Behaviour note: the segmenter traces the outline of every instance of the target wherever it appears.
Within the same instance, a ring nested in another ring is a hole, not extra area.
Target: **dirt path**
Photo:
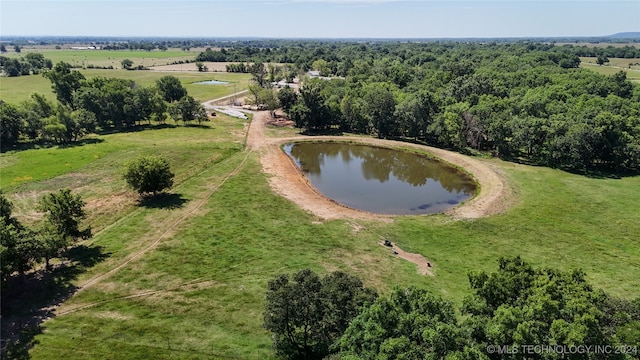
[[[410,253],[403,250],[397,246],[394,242],[390,242],[390,246],[385,245],[383,240],[379,245],[389,248],[393,255],[413,263],[417,265],[417,272],[422,275],[426,275],[433,276],[432,265],[423,255],[414,253]]]
[[[462,168],[471,173],[480,186],[480,192],[471,200],[458,207],[446,212],[456,219],[471,219],[484,217],[504,212],[510,205],[511,199],[504,177],[500,175],[498,170],[487,162],[457,153],[432,147],[395,141],[379,139],[343,136],[316,136],[312,138],[303,136],[280,138],[267,138],[265,134],[266,124],[269,119],[269,112],[256,112],[247,139],[247,145],[250,149],[261,152],[260,158],[263,169],[270,177],[270,183],[275,192],[285,197],[307,211],[325,220],[336,219],[357,219],[391,221],[395,216],[380,215],[349,208],[341,205],[319,193],[306,179],[294,163],[284,152],[279,150],[279,145],[287,142],[305,140],[324,141],[328,140],[356,142],[386,147],[401,148],[411,148],[425,150],[437,157]]]

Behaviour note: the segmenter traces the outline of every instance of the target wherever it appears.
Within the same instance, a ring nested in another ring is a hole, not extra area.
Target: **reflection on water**
[[[412,153],[370,146],[341,143],[312,143],[304,142],[284,145],[284,150],[296,163],[316,188],[326,196],[346,206],[375,213],[390,214],[429,214],[442,212],[472,197],[476,189],[476,185],[468,175],[442,162]]]

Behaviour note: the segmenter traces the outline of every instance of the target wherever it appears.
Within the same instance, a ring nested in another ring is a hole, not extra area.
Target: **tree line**
[[[9,77],[14,77],[34,74],[38,74],[44,70],[51,69],[53,66],[52,60],[45,58],[43,54],[35,53],[27,53],[26,55],[19,58],[11,58],[3,56],[0,56],[0,68],[5,75]]]
[[[154,121],[162,123],[168,118],[186,123],[195,121],[199,123],[208,119],[204,107],[189,94],[177,77],[165,76],[157,80],[154,86],[140,86],[131,80],[116,78],[99,77],[87,79],[78,71],[72,69],[68,63],[60,62],[50,70],[43,72],[43,76],[51,81],[53,91],[56,95],[57,103],[53,103],[37,93],[17,105],[6,103],[0,103],[0,138],[3,148],[15,145],[20,141],[41,142],[52,142],[63,144],[77,141],[87,134],[97,131],[115,131],[130,128]]]
[[[613,297],[589,285],[582,270],[562,271],[550,268],[535,268],[518,257],[499,259],[497,272],[476,271],[469,274],[469,292],[460,307],[426,290],[417,287],[395,288],[385,296],[380,296],[373,290],[365,287],[357,277],[340,272],[331,273],[322,278],[310,270],[302,270],[292,275],[282,274],[268,282],[263,325],[272,333],[272,341],[277,357],[284,359],[347,359],[351,360],[380,359],[593,359],[636,359],[640,357],[640,298],[629,300]],[[540,346],[553,347],[554,351],[541,352]],[[570,349],[583,349],[578,353]]]
[[[451,149],[488,152],[505,159],[583,171],[602,170],[611,171],[640,170],[640,88],[628,80],[622,71],[610,76],[602,75],[579,67],[580,61],[572,46],[530,43],[432,43],[422,44],[385,42],[368,44],[334,43],[312,43],[270,50],[270,54],[279,54],[281,60],[293,61],[300,71],[315,67],[333,80],[312,79],[304,83],[299,92],[283,89],[279,94],[280,105],[299,128],[312,132],[339,131],[369,134],[380,137],[405,139]],[[266,49],[227,51],[226,59],[236,57],[263,59]]]

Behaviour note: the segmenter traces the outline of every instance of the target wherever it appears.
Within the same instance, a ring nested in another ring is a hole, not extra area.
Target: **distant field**
[[[79,67],[85,67],[91,65],[103,67],[112,66],[117,69],[122,69],[121,61],[125,59],[133,60],[134,66],[143,65],[147,67],[171,64],[178,61],[194,60],[199,52],[193,51],[172,50],[162,51],[158,50],[150,51],[128,50],[76,50],[66,49],[36,48],[30,49],[26,48],[19,54],[11,52],[7,55],[11,57],[18,57],[30,52],[41,53],[47,58],[51,59],[54,64],[63,61]]]
[[[627,73],[627,79],[636,82],[640,82],[640,58],[625,59],[619,58],[609,58],[609,62],[601,66],[596,63],[596,58],[586,57],[580,57],[581,63],[580,67],[592,70],[605,75],[612,75],[622,70]]]
[[[189,94],[200,101],[204,101],[221,97],[248,88],[251,77],[249,74],[232,73],[172,72],[165,72],[141,70],[128,71],[120,70],[86,69],[88,70],[78,70],[88,79],[101,76],[131,79],[140,85],[145,86],[153,85],[157,79],[167,75],[178,77],[186,88]],[[0,99],[9,103],[18,103],[26,99],[33,93],[37,92],[54,101],[55,97],[52,91],[50,81],[40,75],[32,75],[9,78],[0,76]],[[197,85],[192,83],[201,81],[214,79],[230,83],[225,85]]]
[[[622,47],[629,46],[637,48],[640,48],[640,43],[631,43],[633,42],[625,43],[605,43],[607,42],[600,43],[591,43],[577,42],[574,42],[570,43],[557,43],[554,45],[559,46],[565,45],[580,46],[585,46],[591,48],[596,47],[601,48],[605,48],[610,46],[615,47]]]

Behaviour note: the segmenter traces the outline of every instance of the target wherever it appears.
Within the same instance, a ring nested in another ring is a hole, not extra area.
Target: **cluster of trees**
[[[56,192],[47,194],[39,199],[38,209],[44,213],[44,220],[32,227],[25,226],[12,216],[13,204],[0,192],[0,279],[4,288],[8,279],[15,274],[23,274],[32,269],[44,259],[46,268],[49,268],[51,259],[63,256],[65,250],[77,240],[92,237],[90,228],[80,229],[80,221],[86,217],[84,209],[85,203],[79,195],[73,195],[69,189],[63,189]]]
[[[0,103],[0,138],[3,147],[14,145],[22,140],[31,141],[54,141],[58,143],[67,143],[77,141],[87,134],[97,130],[108,131],[134,127],[153,120],[163,122],[170,116],[173,120],[188,123],[192,121],[202,122],[208,120],[205,108],[188,93],[177,77],[165,76],[157,80],[155,86],[140,86],[131,80],[116,78],[97,77],[87,80],[79,71],[73,70],[69,64],[61,62],[42,74],[52,82],[52,88],[59,103],[54,104],[45,99],[42,95],[35,94],[20,104]]]
[[[595,57],[602,56],[616,58],[624,58],[628,59],[635,58],[640,58],[640,48],[635,47],[627,45],[623,46],[610,46],[604,47],[588,46],[584,45],[578,46],[571,46],[571,48],[575,54],[581,57]]]
[[[311,131],[323,131],[329,129],[371,134],[381,137],[408,138],[437,146],[458,149],[469,148],[492,153],[506,159],[515,159],[550,166],[583,170],[600,169],[640,169],[640,89],[627,80],[624,71],[608,77],[578,67],[580,60],[563,47],[544,44],[425,44],[423,51],[418,51],[421,44],[384,44],[378,44],[380,53],[370,56],[369,47],[334,44],[337,53],[351,54],[335,60],[335,53],[326,55],[324,61],[314,61],[334,76],[347,75],[330,81],[314,79],[305,83],[298,94],[286,92],[287,101],[281,98],[281,105],[298,127]]]
[[[121,61],[121,65],[123,69],[128,70],[148,70],[150,69],[144,66],[145,65],[140,64],[134,67],[133,65],[134,65],[133,61],[129,59],[124,59]]]
[[[311,68],[331,77],[330,81],[316,78],[306,82],[298,93],[286,88],[277,94],[278,103],[298,127],[312,132],[338,129],[342,131],[371,134],[380,137],[405,138],[441,147],[463,150],[472,149],[491,153],[502,158],[582,171],[640,169],[640,89],[627,80],[624,72],[606,76],[579,68],[580,61],[574,47],[522,42],[477,44],[376,42],[369,44],[306,42],[292,44],[285,42],[279,47],[269,48],[247,47],[215,50],[209,49],[199,55],[197,60],[224,61],[238,58],[255,61],[251,66],[241,63],[230,65],[229,70],[251,72],[257,85],[250,89],[253,101],[270,109],[278,105],[270,88],[272,83],[290,72],[260,61],[265,53],[282,61],[292,61],[291,73]]]
[[[597,358],[628,359],[638,358],[640,350],[640,298],[631,301],[613,297],[587,284],[584,272],[534,268],[519,258],[500,258],[498,270],[494,273],[476,272],[469,273],[470,293],[464,300],[458,316],[453,303],[420,288],[396,288],[386,296],[376,298],[375,293],[363,287],[358,279],[341,273],[329,275],[322,280],[310,270],[299,271],[291,279],[283,274],[268,283],[264,324],[273,334],[273,343],[279,357],[289,359],[490,359],[521,358],[562,359],[571,354],[562,351],[541,353],[525,346],[532,345],[553,345],[567,349],[573,346],[598,346],[602,349],[610,349],[609,353],[591,351],[571,355],[586,359]]]
[[[33,74],[37,74],[44,70],[52,68],[53,64],[51,60],[44,57],[44,55],[39,53],[28,53],[24,56],[19,58],[11,58],[3,56],[0,56],[0,70],[9,77],[14,77]]]

